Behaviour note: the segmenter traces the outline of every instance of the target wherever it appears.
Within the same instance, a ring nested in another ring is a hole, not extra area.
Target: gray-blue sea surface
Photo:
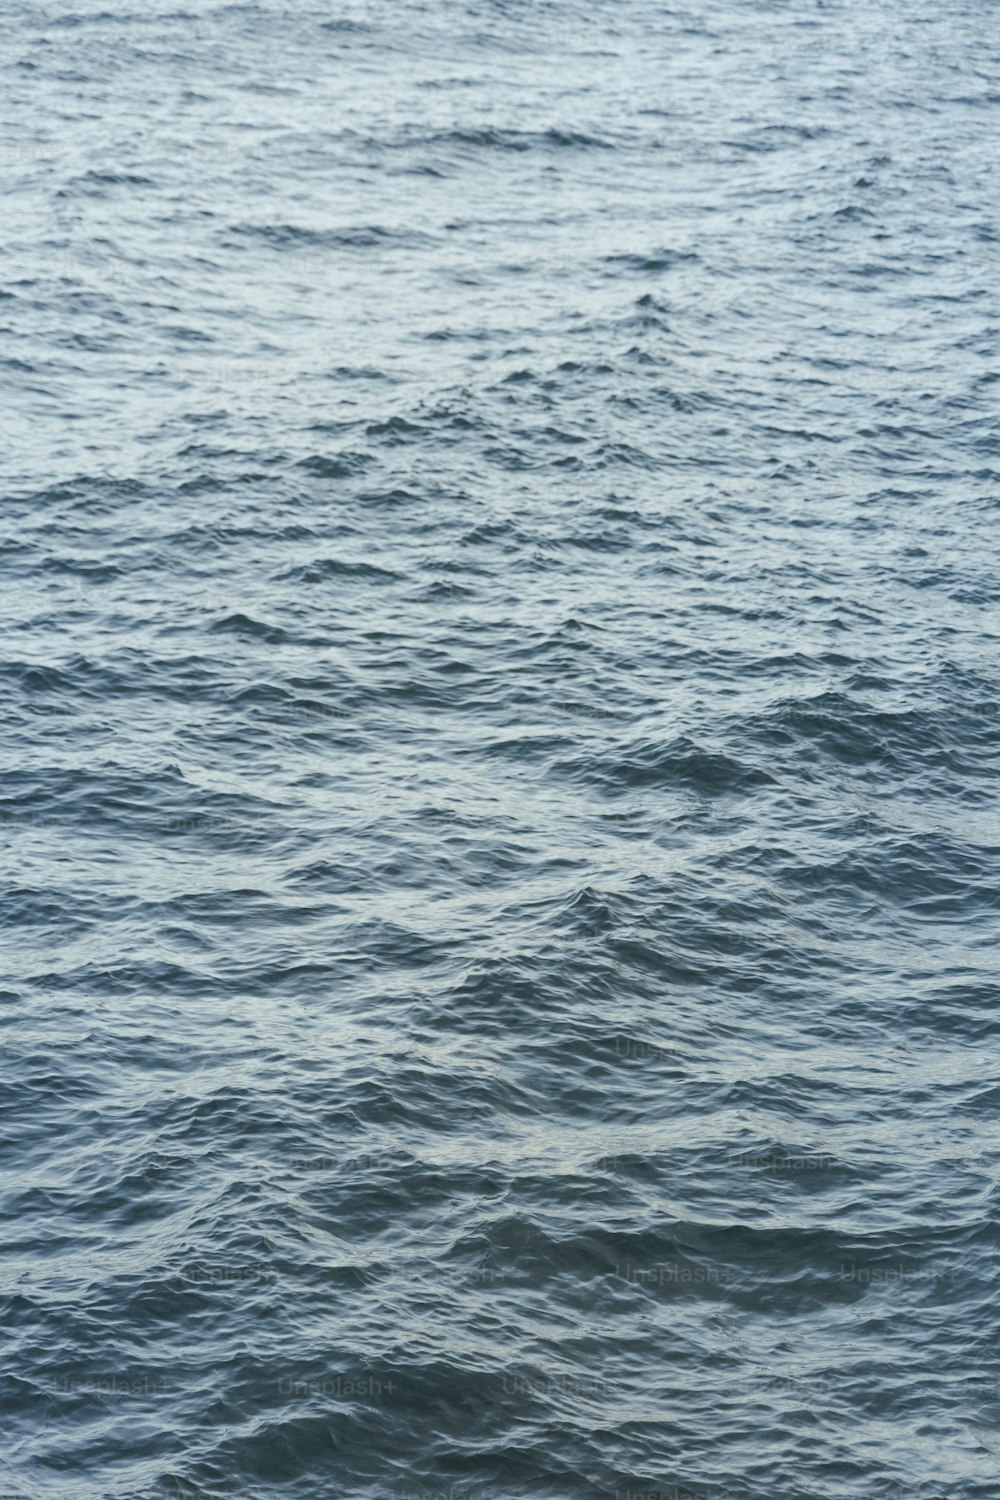
[[[2,984],[4,1423],[0,1493],[7,1500],[264,1500],[995,1500],[1000,1488],[997,650],[1000,14],[993,0],[286,0],[9,0],[0,41],[0,362],[4,448],[0,678],[5,979]]]

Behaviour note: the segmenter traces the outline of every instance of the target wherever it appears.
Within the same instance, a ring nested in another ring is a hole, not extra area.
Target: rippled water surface
[[[355,0],[353,4],[12,0],[0,43],[4,481],[0,669],[6,978],[0,1008],[6,1129],[2,1479],[4,1500],[283,1496],[294,1500],[995,1500],[1000,1490],[1000,1084],[997,1011],[998,348],[1000,24],[992,1]]]

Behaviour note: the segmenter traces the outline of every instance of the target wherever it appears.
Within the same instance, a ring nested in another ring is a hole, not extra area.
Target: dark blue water
[[[192,4],[13,0],[2,21],[0,349],[4,451],[0,689],[4,952],[4,1500],[284,1497],[300,1500],[994,1500],[1000,1491],[997,640],[1000,25],[992,0],[654,4],[651,0]]]

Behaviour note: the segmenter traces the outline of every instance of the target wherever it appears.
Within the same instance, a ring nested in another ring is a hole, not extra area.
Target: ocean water
[[[995,1500],[1000,1491],[997,653],[1000,14],[992,1],[482,0],[263,1],[11,0],[0,40],[0,362],[4,451],[0,669],[3,863],[3,1500],[264,1500]]]

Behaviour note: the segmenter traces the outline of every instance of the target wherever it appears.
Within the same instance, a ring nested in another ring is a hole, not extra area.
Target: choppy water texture
[[[994,1500],[1000,1489],[1000,1094],[996,994],[997,390],[999,15],[990,0],[660,5],[647,0],[192,4],[13,3],[2,36],[4,540],[2,734],[8,975],[1,1010],[7,1128],[3,1480],[6,1500],[188,1496],[464,1500]]]

